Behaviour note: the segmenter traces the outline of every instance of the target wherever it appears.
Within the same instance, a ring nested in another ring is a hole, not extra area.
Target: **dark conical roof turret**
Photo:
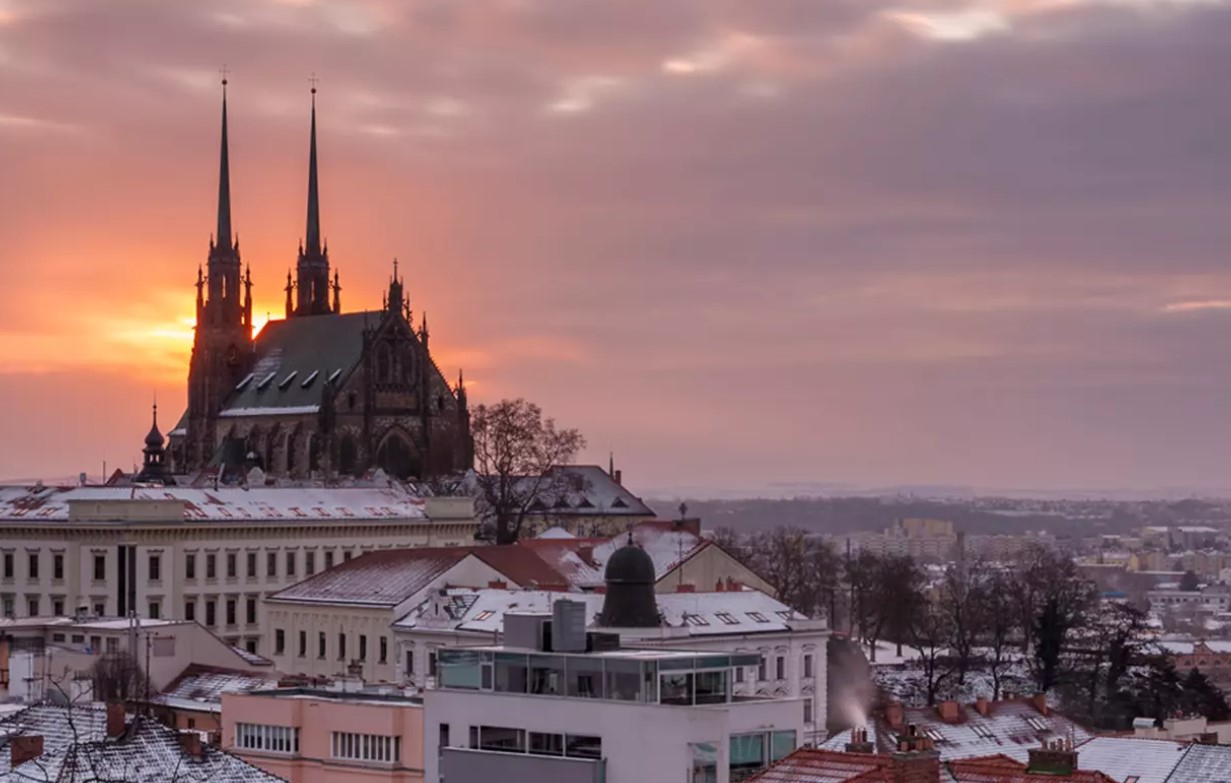
[[[599,620],[600,626],[612,628],[639,628],[659,626],[661,621],[655,597],[656,572],[653,560],[642,548],[634,544],[630,532],[627,544],[614,552],[608,560],[604,573],[606,592]]]
[[[223,90],[221,136],[219,185],[217,225],[215,241],[217,246],[223,248],[233,248],[231,218],[228,141],[227,118],[226,81],[225,77],[222,81]]]
[[[157,404],[153,405],[153,416],[151,429],[147,435],[144,442],[147,447],[155,447],[159,448],[163,447],[165,440],[159,429],[157,421]]]

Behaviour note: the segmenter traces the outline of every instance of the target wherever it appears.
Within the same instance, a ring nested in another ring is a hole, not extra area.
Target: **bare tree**
[[[939,690],[953,672],[953,661],[948,648],[954,632],[952,620],[945,608],[935,602],[925,601],[912,614],[909,629],[911,644],[919,652],[918,666],[923,676],[924,695],[929,706],[935,704]]]
[[[569,474],[560,468],[571,462],[587,442],[577,429],[558,429],[552,418],[544,418],[539,406],[520,398],[477,407],[472,420],[472,432],[474,440],[478,511],[494,528],[496,544],[514,543],[518,538],[527,515],[537,501],[548,504],[570,491]]]
[[[999,701],[1005,675],[1017,658],[1018,650],[1015,638],[1020,632],[1020,620],[1016,610],[1015,590],[1016,583],[1012,575],[1002,570],[995,570],[988,575],[981,589],[977,593],[973,608],[977,618],[976,624],[982,629],[981,639],[986,652],[983,658],[983,666],[992,680],[992,701]]]
[[[979,610],[983,592],[987,589],[985,577],[986,572],[979,563],[959,562],[947,567],[940,589],[939,610],[946,616],[951,634],[952,652],[958,683],[965,684],[967,674],[974,664],[975,649],[984,629],[983,625],[985,618]]]

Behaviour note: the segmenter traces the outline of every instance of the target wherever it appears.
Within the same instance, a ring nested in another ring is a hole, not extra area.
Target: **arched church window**
[[[285,442],[285,453],[286,471],[287,475],[292,475],[296,468],[296,448],[297,444],[294,434],[287,434]]]
[[[388,474],[401,480],[421,476],[421,466],[417,453],[414,448],[401,433],[395,432],[388,436],[382,443],[377,453],[377,464]]]
[[[348,434],[343,437],[340,444],[339,465],[340,473],[346,475],[355,475],[358,461],[357,456],[357,445],[354,437]]]
[[[377,350],[377,381],[381,383],[389,383],[393,378],[393,361],[392,352],[387,344],[382,343]]]
[[[320,470],[320,464],[321,438],[317,435],[313,434],[308,436],[309,464],[308,468],[310,473]]]

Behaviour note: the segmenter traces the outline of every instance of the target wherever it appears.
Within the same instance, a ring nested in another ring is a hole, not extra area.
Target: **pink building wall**
[[[272,774],[296,783],[423,783],[423,710],[421,704],[402,700],[391,701],[365,700],[362,694],[317,694],[311,695],[272,695],[229,693],[222,695],[222,747]],[[395,764],[331,758],[333,731],[401,737],[400,761]],[[295,727],[300,729],[299,754],[288,754],[236,748],[236,723]]]

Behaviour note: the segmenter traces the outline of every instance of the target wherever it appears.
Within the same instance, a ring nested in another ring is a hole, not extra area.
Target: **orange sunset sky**
[[[910,485],[1067,489],[1231,488],[1231,121],[1231,6],[1217,0],[946,0],[475,0],[0,0],[0,479],[61,478],[135,462],[156,393],[165,432],[183,410],[197,266],[205,262],[216,200],[221,66],[228,66],[233,222],[255,282],[256,313],[281,317],[284,279],[304,229],[310,74],[317,74],[323,226],[347,310],[377,307],[396,256],[416,313],[429,312],[433,353],[449,378],[464,366],[474,402],[524,395],[591,441],[585,460],[605,463],[610,450],[638,493],[771,493]]]

